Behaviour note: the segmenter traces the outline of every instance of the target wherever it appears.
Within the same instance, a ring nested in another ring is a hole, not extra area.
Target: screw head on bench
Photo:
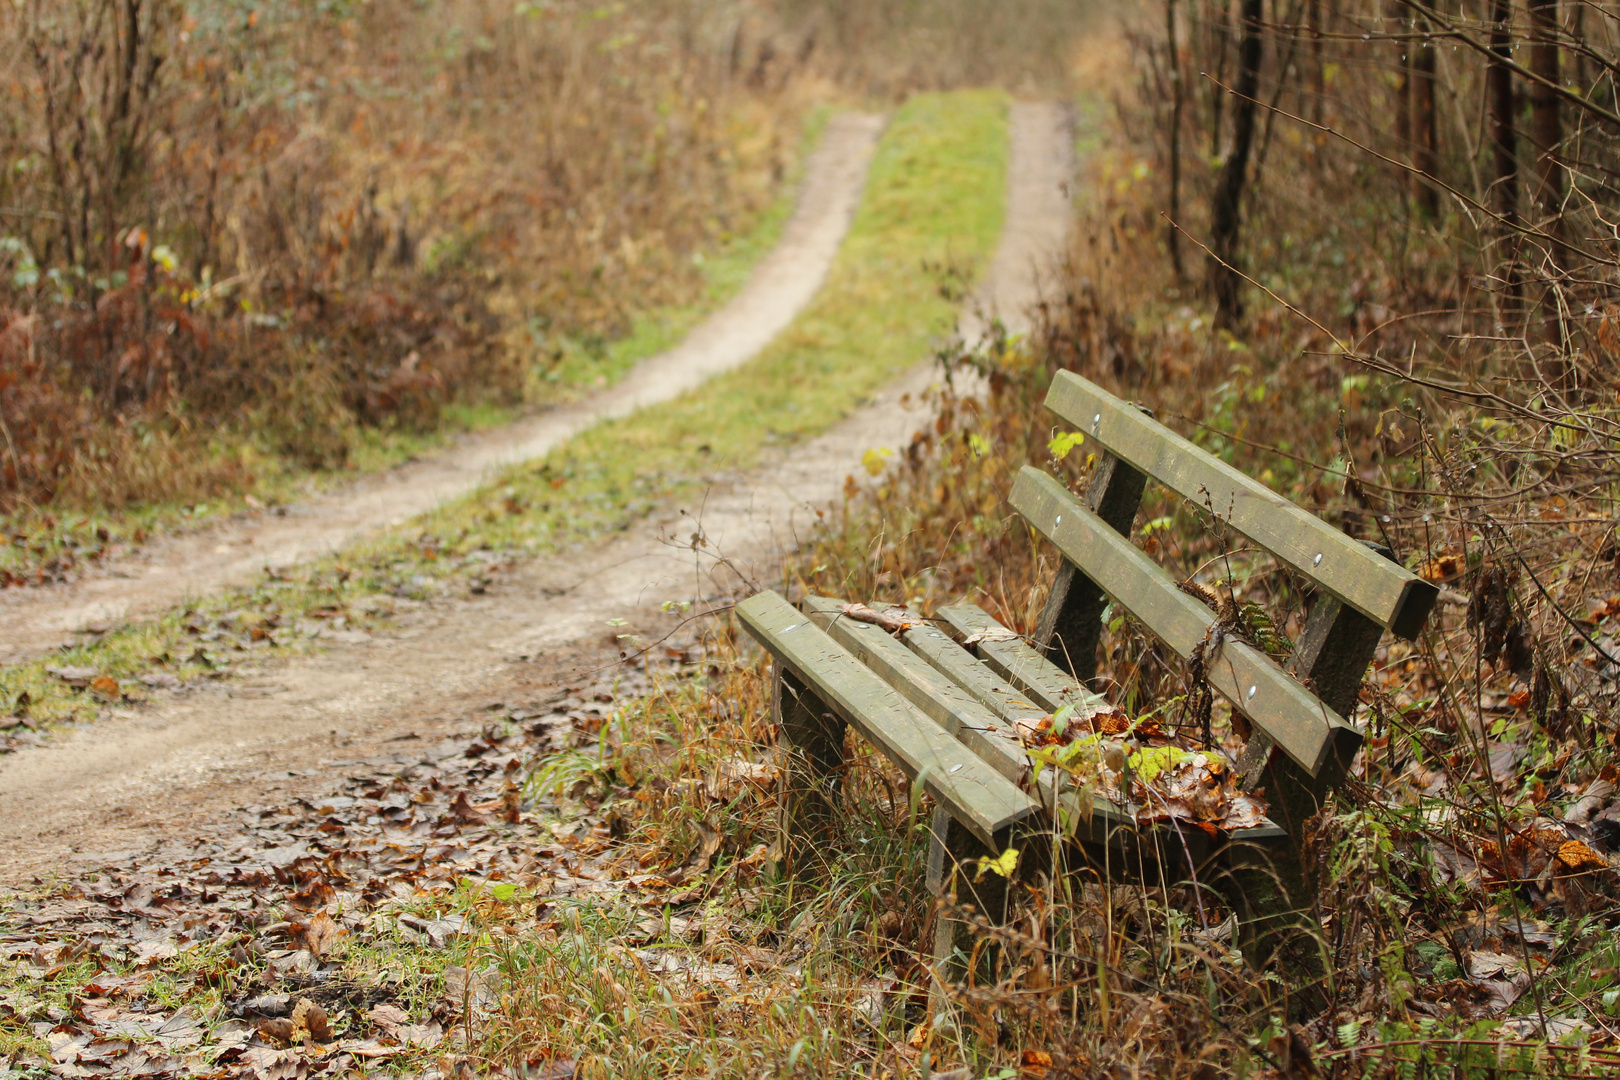
[[[1257,685],[1252,685],[1248,688],[1247,695],[1247,699],[1252,699],[1257,693]]]
[[[1313,566],[1319,566],[1323,559],[1323,553],[1317,553],[1313,560]]]

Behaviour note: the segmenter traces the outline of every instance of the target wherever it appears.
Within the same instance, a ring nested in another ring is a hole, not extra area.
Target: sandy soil
[[[286,661],[214,691],[188,691],[0,760],[0,882],[14,882],[78,864],[106,863],[278,790],[283,800],[301,784],[316,785],[344,762],[478,727],[486,704],[540,697],[618,659],[621,633],[654,639],[673,629],[679,617],[658,610],[664,600],[695,600],[698,605],[771,583],[781,555],[815,522],[817,508],[832,502],[869,447],[901,447],[929,416],[922,398],[936,372],[921,364],[828,433],[712,489],[700,507],[676,508],[595,548],[535,561],[514,571],[480,597],[444,601],[403,618],[396,631],[366,644],[337,646],[323,654]],[[1059,252],[1068,231],[1069,127],[1062,109],[1024,104],[1014,109],[1008,223],[980,300],[1012,316],[1034,301],[1038,272]],[[846,219],[878,123],[857,117],[830,131],[823,154],[848,141],[842,160],[851,186],[838,220]],[[686,368],[660,357],[665,383],[690,386],[720,367],[710,347],[688,344],[668,355],[687,357]],[[292,518],[284,543],[322,550],[358,533],[312,519],[319,541],[299,540]],[[501,441],[478,471],[543,437],[532,433]],[[721,333],[705,325],[693,339],[738,341],[742,328]],[[799,264],[819,283],[826,261]],[[258,539],[252,570],[263,564],[267,542]],[[654,394],[646,380],[620,394]],[[426,505],[456,489],[450,477]],[[802,300],[778,309],[784,324]],[[692,535],[700,530],[707,544],[693,548]],[[755,351],[770,337],[750,337]]]
[[[247,515],[204,531],[168,538],[93,571],[69,586],[0,592],[0,663],[13,663],[48,652],[85,626],[113,624],[167,610],[224,587],[250,583],[266,568],[281,568],[330,553],[473,490],[502,466],[539,457],[589,426],[674,397],[757,354],[816,293],[847,230],[883,120],[878,116],[848,113],[834,117],[808,163],[796,208],[779,242],[732,301],[700,325],[678,347],[642,363],[613,388],[508,427],[465,438],[447,452],[361,481],[277,514]]]

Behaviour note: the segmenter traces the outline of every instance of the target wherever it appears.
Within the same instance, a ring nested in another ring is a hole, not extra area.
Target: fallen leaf
[[[461,916],[453,916],[429,920],[405,914],[399,917],[399,923],[408,929],[426,936],[434,947],[443,947],[450,939],[463,932],[465,923]]]
[[[1525,748],[1516,744],[1492,744],[1488,760],[1492,780],[1497,783],[1503,783],[1517,779],[1517,765],[1529,754]]]
[[[294,931],[289,932],[294,942],[309,950],[316,958],[324,958],[341,939],[348,933],[323,910],[316,912],[307,925],[295,927]]]
[[[386,1034],[391,1034],[400,1027],[410,1023],[410,1016],[406,1011],[395,1006],[383,1004],[373,1007],[367,1014],[369,1019]]]
[[[864,604],[856,603],[844,603],[840,608],[842,616],[876,625],[893,634],[901,633],[917,623],[904,608],[891,608],[883,612],[879,612]]]
[[[1546,1018],[1545,1025],[1546,1039],[1554,1044],[1561,1042],[1570,1035],[1590,1033],[1594,1028],[1583,1019],[1569,1017]],[[1503,1021],[1503,1030],[1519,1038],[1541,1038],[1542,1024],[1536,1016],[1513,1017]]]
[[[1467,953],[1468,973],[1472,979],[1488,979],[1514,976],[1525,972],[1525,967],[1521,959],[1506,954],[1485,950],[1472,950]]]
[[[1579,799],[1568,808],[1563,816],[1563,822],[1575,824],[1586,824],[1599,812],[1603,809],[1607,799],[1614,793],[1615,785],[1608,780],[1599,777],[1591,781],[1583,791]]]
[[[98,669],[90,667],[56,666],[46,665],[45,671],[70,685],[82,688],[90,685],[100,674]]]
[[[699,821],[696,826],[700,837],[700,846],[690,863],[690,875],[702,874],[707,870],[714,855],[718,852],[723,840],[723,834]]]
[[[476,810],[470,803],[467,792],[463,789],[449,807],[447,817],[465,825],[475,825],[487,823],[487,818]]]
[[[300,1000],[294,1009],[291,1020],[293,1028],[293,1041],[301,1041],[307,1039],[322,1043],[331,1041],[332,1035],[324,1008],[309,999],[305,998]]]
[[[1038,1077],[1045,1076],[1052,1065],[1052,1058],[1050,1054],[1044,1051],[1032,1050],[1024,1050],[1021,1054],[1021,1068]]]
[[[132,965],[137,968],[152,966],[164,960],[171,959],[178,955],[178,946],[172,937],[145,941],[137,944],[132,959]]]
[[[1608,869],[1609,865],[1606,859],[1578,840],[1570,840],[1558,846],[1557,859],[1570,870],[1578,872]]]
[[[363,1058],[376,1059],[397,1055],[407,1048],[397,1042],[386,1043],[376,1038],[363,1040],[349,1040],[339,1043],[336,1048],[340,1052]]]
[[[292,1020],[287,1017],[269,1019],[258,1026],[259,1034],[267,1041],[278,1047],[284,1047],[290,1045],[294,1036],[295,1028]]]
[[[1010,629],[998,625],[973,633],[962,640],[963,648],[972,649],[980,643],[990,643],[1009,642],[1021,640],[1021,635]]]

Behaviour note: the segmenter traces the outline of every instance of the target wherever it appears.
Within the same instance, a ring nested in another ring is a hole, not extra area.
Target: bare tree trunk
[[[1311,71],[1309,83],[1312,97],[1309,115],[1314,122],[1321,124],[1326,95],[1325,84],[1325,68],[1323,58],[1323,32],[1321,0],[1308,0],[1307,17],[1311,56]]]
[[[1544,226],[1556,238],[1561,231],[1561,217],[1563,208],[1564,180],[1560,154],[1562,130],[1559,96],[1553,88],[1560,80],[1559,48],[1557,42],[1557,0],[1528,0],[1531,27],[1530,70],[1538,78],[1531,86],[1530,94],[1532,109],[1531,140],[1534,145],[1536,179],[1534,191],[1535,202]]]
[[[1517,256],[1519,220],[1518,189],[1517,135],[1514,125],[1515,97],[1511,68],[1512,34],[1512,0],[1491,0],[1490,61],[1485,75],[1493,162],[1490,205],[1500,219],[1498,231],[1501,238],[1504,281],[1507,295],[1502,308],[1509,317],[1518,310],[1521,292]]]
[[[1536,78],[1531,84],[1531,138],[1535,152],[1534,202],[1538,224],[1548,238],[1545,245],[1548,270],[1540,299],[1542,338],[1553,346],[1553,354],[1540,366],[1541,374],[1556,390],[1569,389],[1571,372],[1566,359],[1559,279],[1569,263],[1563,228],[1564,176],[1560,152],[1563,140],[1560,100],[1555,88],[1560,82],[1557,0],[1527,0],[1531,27],[1530,70]]]
[[[1184,96],[1176,21],[1176,0],[1166,0],[1167,26],[1167,51],[1170,68],[1170,86],[1172,97],[1168,155],[1169,159],[1169,224],[1167,238],[1172,265],[1178,282],[1186,278],[1179,237],[1180,216],[1181,160],[1180,149],[1184,102]]]
[[[1223,115],[1226,92],[1220,88],[1226,83],[1226,71],[1228,47],[1230,36],[1230,10],[1231,0],[1221,0],[1216,16],[1212,21],[1212,51],[1214,55],[1215,78],[1211,83],[1209,156],[1214,159],[1221,154],[1223,139]]]
[[[1239,67],[1233,104],[1233,141],[1217,180],[1211,211],[1211,248],[1213,255],[1209,269],[1212,289],[1217,304],[1216,325],[1228,328],[1235,326],[1242,317],[1241,276],[1238,256],[1242,203],[1254,134],[1260,71],[1263,54],[1263,0],[1241,0],[1242,34],[1239,47]]]
[[[1428,37],[1428,22],[1421,16],[1416,16],[1411,24],[1414,35],[1409,54],[1411,58],[1411,132],[1413,147],[1413,200],[1419,214],[1426,222],[1438,221],[1440,207],[1440,188],[1434,181],[1438,174],[1438,133],[1435,112],[1436,55],[1432,41]]]
[[[1408,25],[1404,10],[1399,0],[1389,0],[1386,6],[1387,24],[1394,27],[1398,36],[1396,78],[1394,92],[1396,141],[1401,157],[1409,156],[1412,139],[1410,68],[1411,64]],[[1403,169],[1399,179],[1402,192],[1409,189],[1408,174]]]

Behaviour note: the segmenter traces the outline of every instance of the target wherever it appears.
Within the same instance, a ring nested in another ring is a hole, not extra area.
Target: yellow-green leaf
[[[986,872],[993,872],[1002,877],[1009,877],[1017,867],[1019,854],[1018,849],[1009,847],[1001,855],[994,857],[982,857],[978,859],[978,877],[982,878]]]
[[[1049,441],[1048,446],[1049,451],[1055,460],[1063,460],[1070,451],[1084,443],[1084,435],[1079,432],[1059,433]]]
[[[894,452],[890,449],[886,448],[875,448],[867,450],[862,458],[862,465],[869,474],[875,477],[882,473],[887,464],[887,458],[892,457]]]

